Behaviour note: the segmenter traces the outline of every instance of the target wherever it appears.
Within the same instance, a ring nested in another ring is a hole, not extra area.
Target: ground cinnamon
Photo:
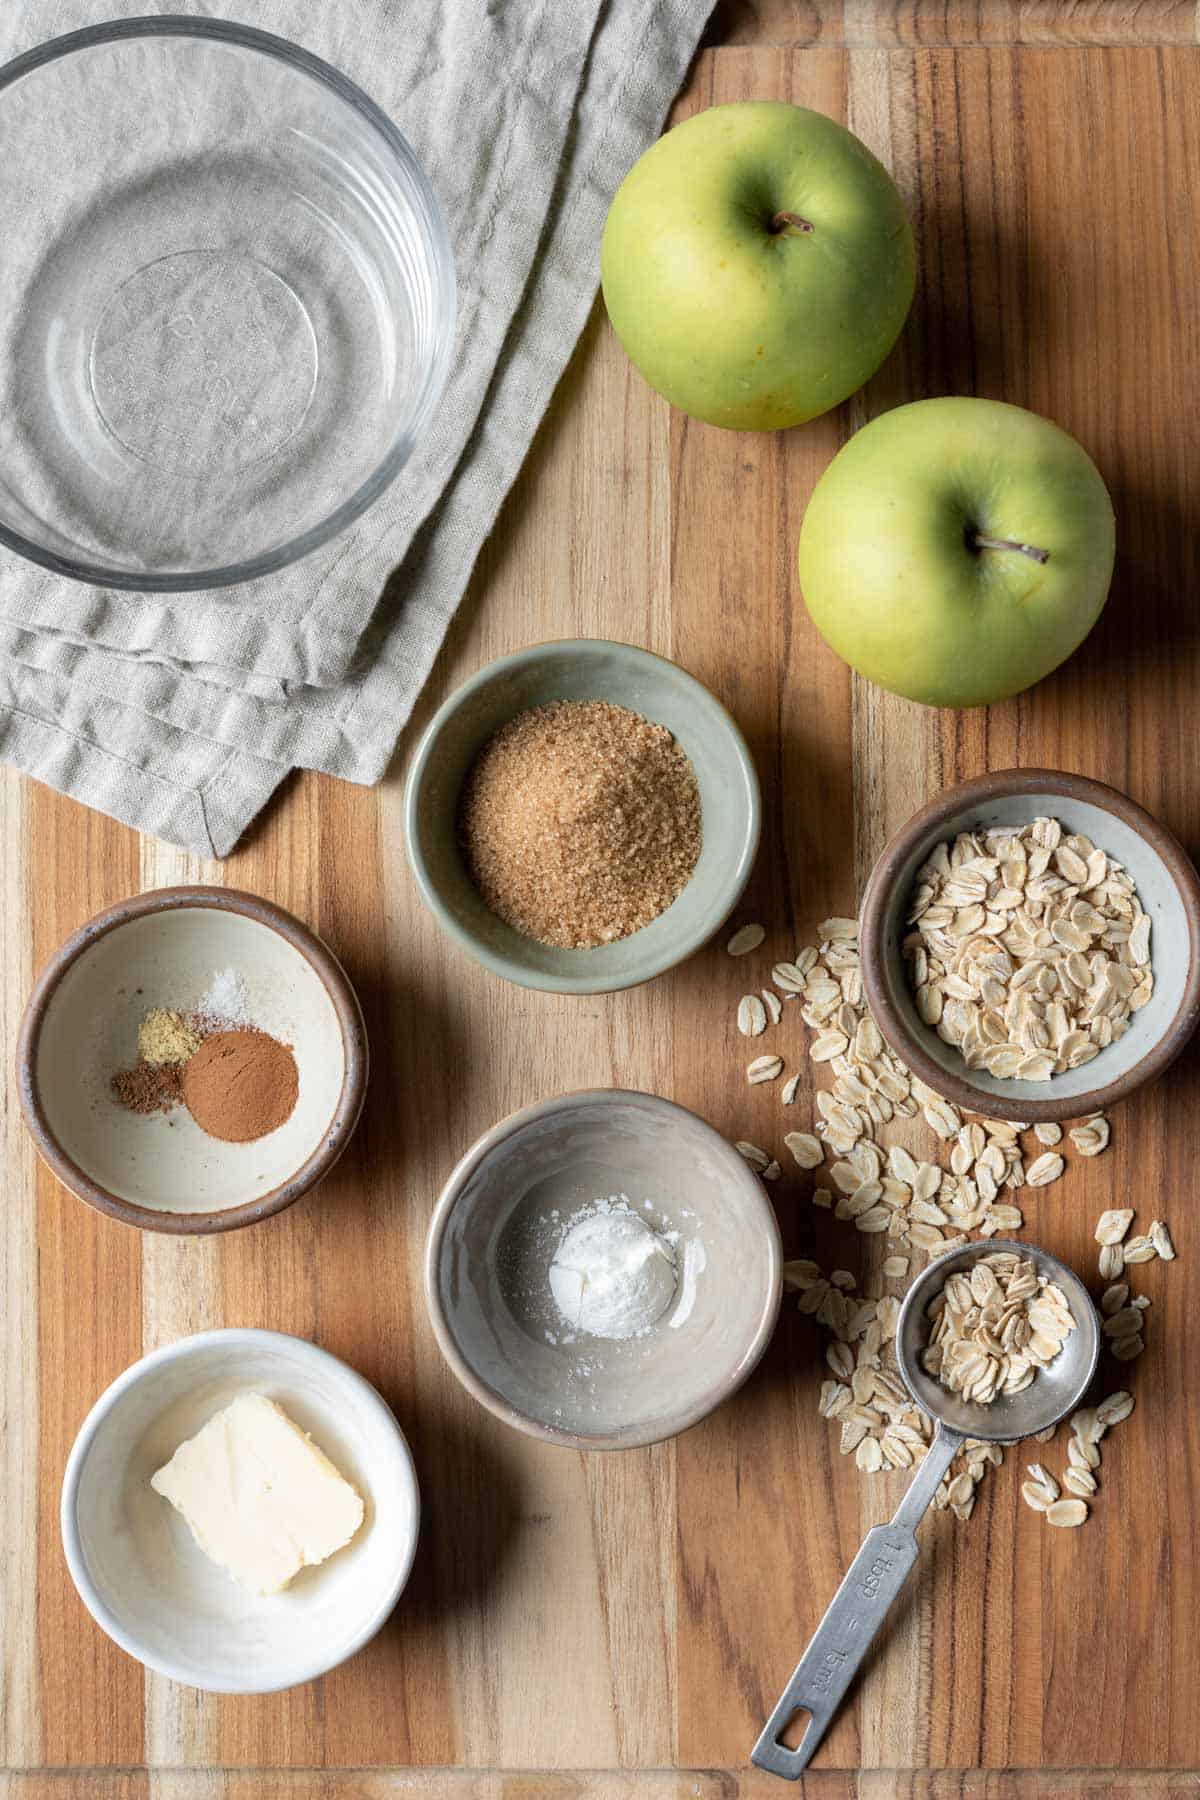
[[[284,1124],[293,1111],[298,1094],[298,1071],[291,1047],[252,1027],[214,1033],[206,1039],[182,1069],[182,1096],[196,1124],[211,1137],[241,1144],[261,1138]]]

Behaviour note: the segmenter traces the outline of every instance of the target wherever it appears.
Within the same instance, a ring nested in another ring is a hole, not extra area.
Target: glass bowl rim
[[[274,58],[331,91],[374,130],[413,185],[423,206],[432,261],[443,283],[446,308],[416,405],[413,426],[394,440],[378,464],[351,495],[315,525],[271,549],[233,563],[193,572],[142,573],[113,568],[101,563],[66,557],[24,536],[0,520],[0,544],[33,563],[69,579],[120,591],[172,594],[238,586],[293,565],[338,536],[367,511],[399,474],[434,410],[446,384],[454,342],[457,302],[455,265],[447,225],[438,195],[409,141],[379,105],[349,77],[313,53],[279,35],[231,20],[176,14],[153,14],[98,23],[51,38],[0,65],[0,105],[6,90],[31,73],[80,51],[118,42],[146,38],[189,37],[227,44]]]

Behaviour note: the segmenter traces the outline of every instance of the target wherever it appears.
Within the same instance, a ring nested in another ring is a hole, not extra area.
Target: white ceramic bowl
[[[307,1341],[271,1331],[229,1328],[188,1337],[146,1356],[119,1376],[92,1408],[71,1450],[62,1489],[61,1526],[67,1562],[77,1590],[96,1623],[129,1655],[171,1679],[204,1691],[266,1694],[314,1679],[346,1660],[376,1635],[407,1583],[418,1539],[419,1493],[411,1452],[393,1415],[374,1387],[339,1359]],[[364,1523],[351,1543],[320,1567],[304,1569],[283,1593],[259,1598],[245,1590],[201,1552],[180,1513],[150,1487],[150,1476],[216,1412],[245,1391],[277,1400],[359,1491],[367,1504]]]
[[[17,1050],[18,1087],[25,1119],[41,1155],[65,1185],[99,1211],[145,1229],[193,1233],[226,1230],[275,1214],[308,1190],[333,1166],[356,1126],[365,1093],[368,1060],[365,1030],[357,998],[337,959],[307,927],[282,909],[256,896],[217,887],[175,887],[140,895],[95,916],[65,943],[42,972],[27,1005]],[[280,1128],[251,1143],[224,1143],[204,1133],[183,1107],[146,1117],[132,1114],[111,1095],[111,1075],[136,1061],[138,1024],[148,1007],[188,1008],[199,1002],[218,971],[234,968],[246,981],[251,1022],[293,1047],[300,1089],[293,1113]]]

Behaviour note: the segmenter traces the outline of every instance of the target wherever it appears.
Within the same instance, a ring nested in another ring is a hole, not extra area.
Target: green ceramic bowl
[[[712,937],[736,905],[748,879],[760,832],[760,795],[756,773],[744,739],[727,712],[699,682],[672,663],[643,650],[615,642],[583,639],[543,643],[490,664],[449,697],[433,718],[416,751],[406,790],[405,821],[409,858],[423,897],[440,924],[461,946],[493,972],[523,986],[564,993],[592,994],[628,988],[654,977],[683,961]],[[492,735],[515,714],[552,701],[595,699],[622,705],[669,729],[695,768],[701,797],[703,846],[693,877],[674,903],[651,924],[624,939],[594,949],[572,950],[545,946],[514,931],[486,906],[470,881],[455,835],[460,788],[477,754]]]

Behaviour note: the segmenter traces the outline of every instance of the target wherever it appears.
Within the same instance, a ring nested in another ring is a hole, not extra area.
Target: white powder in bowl
[[[639,1218],[624,1196],[598,1201],[574,1216],[549,1267],[549,1287],[563,1320],[573,1329],[601,1338],[620,1340],[645,1334],[671,1305],[677,1288],[677,1269],[671,1244]]]
[[[707,1266],[707,1256],[704,1244],[700,1239],[689,1239],[684,1246],[683,1265],[679,1286],[679,1301],[668,1321],[670,1328],[678,1328],[684,1325],[691,1315],[697,1295],[699,1278]]]

